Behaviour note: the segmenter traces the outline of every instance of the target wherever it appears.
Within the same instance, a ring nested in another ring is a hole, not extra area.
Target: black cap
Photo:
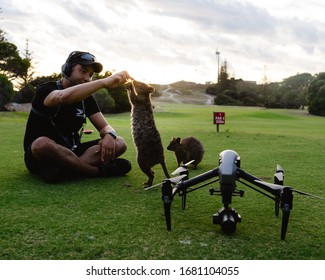
[[[75,51],[71,53],[70,54],[68,58],[67,57],[66,63],[69,63],[73,65],[77,64],[84,65],[89,65],[93,66],[94,70],[94,72],[98,73],[101,72],[103,68],[102,64],[96,61],[96,57],[88,52]]]

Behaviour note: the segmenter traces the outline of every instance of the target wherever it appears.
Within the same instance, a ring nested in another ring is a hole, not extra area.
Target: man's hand
[[[101,161],[104,163],[112,160],[115,159],[115,147],[116,141],[111,135],[107,134],[99,141],[99,144],[101,148]]]
[[[128,80],[133,79],[129,74],[127,71],[121,71],[106,78],[107,80],[107,86],[113,88],[115,88],[121,85],[122,84],[126,83]]]

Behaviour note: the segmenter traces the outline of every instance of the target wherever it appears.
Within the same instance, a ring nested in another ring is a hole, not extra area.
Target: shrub
[[[103,114],[104,113],[112,113],[115,109],[115,101],[108,92],[107,89],[101,89],[95,93],[94,96]]]

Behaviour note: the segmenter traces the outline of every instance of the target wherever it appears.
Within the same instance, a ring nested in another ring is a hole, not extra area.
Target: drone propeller
[[[274,175],[274,184],[280,185],[283,186],[284,182],[284,171],[281,165],[277,165],[276,172]],[[278,195],[275,195],[275,217],[277,217],[279,216],[280,204],[281,195],[280,194],[276,194]]]
[[[299,193],[299,194],[308,196],[323,200],[325,200],[325,198],[323,197],[322,197],[315,195],[304,192],[296,189],[292,189],[293,192]]]
[[[180,181],[185,177],[188,175],[179,175],[181,176],[177,176],[172,178],[168,178],[157,184],[152,186],[150,186],[144,189],[147,190],[163,185],[165,181],[169,181],[173,184],[175,185],[176,184]]]
[[[284,181],[284,172],[282,167],[280,166],[282,165],[277,165],[277,169],[275,174],[274,175],[274,184],[281,185],[283,185]]]
[[[186,177],[185,173],[184,175],[177,176],[172,178],[167,179],[165,180],[169,180],[172,184],[176,184],[180,182],[184,177]]]
[[[187,171],[187,168],[186,167],[194,162],[196,160],[192,160],[184,164],[179,167],[174,171],[170,174],[175,175],[182,172]]]
[[[192,160],[184,164],[179,167],[172,173],[170,174],[174,175],[179,174],[184,175],[186,176],[185,180],[189,179],[188,178],[188,170],[187,166],[194,162],[196,160]],[[186,202],[187,194],[186,196],[187,191],[186,189],[182,191],[181,192],[180,194],[182,198],[182,209],[184,210],[186,207]]]
[[[254,182],[258,185],[266,187],[272,189],[272,191],[280,191],[284,189],[285,188],[289,188],[294,192],[301,194],[301,195],[310,196],[318,199],[325,200],[325,198],[315,195],[304,192],[293,188],[288,186],[283,186],[276,184],[266,182],[257,180],[254,180]]]

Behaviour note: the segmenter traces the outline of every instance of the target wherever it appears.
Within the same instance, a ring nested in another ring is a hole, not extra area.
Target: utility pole
[[[219,80],[219,61],[220,51],[219,53],[218,48],[216,52],[217,57],[218,69],[217,80],[217,84]]]

